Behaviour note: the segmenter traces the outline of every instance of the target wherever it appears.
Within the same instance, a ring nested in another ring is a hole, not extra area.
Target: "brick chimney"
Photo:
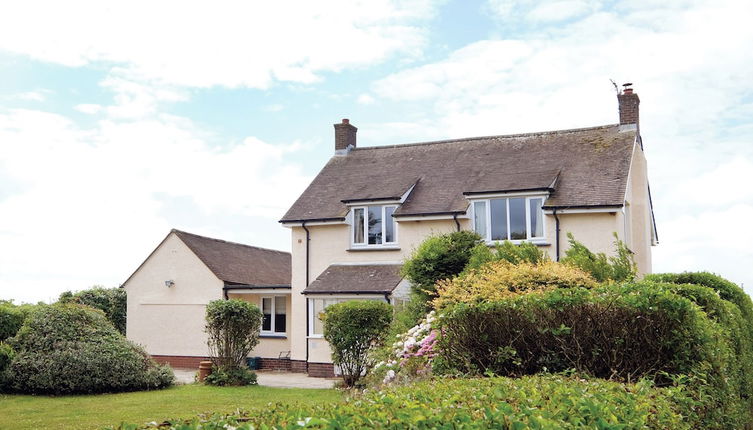
[[[349,119],[342,119],[342,123],[334,124],[335,132],[335,154],[347,154],[352,149],[356,147],[356,138],[357,128],[349,123]]]
[[[624,90],[618,94],[619,113],[620,125],[620,130],[638,130],[639,126],[639,106],[640,100],[637,94],[633,92],[632,83],[627,83],[623,84]]]

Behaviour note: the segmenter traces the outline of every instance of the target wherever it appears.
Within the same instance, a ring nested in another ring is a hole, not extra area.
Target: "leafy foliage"
[[[256,373],[246,368],[235,368],[231,369],[219,368],[213,368],[212,372],[206,377],[204,382],[209,385],[220,386],[236,386],[257,385],[257,377]]]
[[[24,312],[18,307],[9,302],[0,302],[0,341],[3,341],[15,335],[22,325],[25,317]]]
[[[522,242],[516,245],[509,241],[505,241],[501,243],[497,242],[492,250],[484,243],[477,244],[472,250],[469,261],[465,268],[465,271],[477,269],[487,263],[494,261],[506,261],[512,264],[529,263],[534,264],[538,264],[549,260],[548,255],[536,245],[530,242]]]
[[[125,339],[109,322],[101,311],[74,304],[57,304],[38,307],[26,320],[16,336],[9,341],[16,352],[7,370],[8,388],[13,391],[36,394],[72,394],[129,391],[162,388],[172,384],[174,377],[171,368],[157,366],[144,350]]]
[[[324,337],[329,343],[332,349],[333,362],[340,367],[345,385],[349,387],[354,386],[371,365],[371,360],[368,354],[369,350],[382,342],[392,318],[392,309],[389,304],[379,301],[349,301],[329,306],[324,313]]]
[[[441,235],[432,236],[423,241],[410,257],[404,263],[402,267],[402,275],[411,282],[414,291],[425,304],[436,295],[435,286],[437,281],[454,277],[463,271],[471,258],[473,249],[481,240],[480,236],[470,231],[460,231]]]
[[[596,286],[594,280],[586,273],[577,268],[549,261],[543,261],[536,265],[525,261],[515,265],[505,260],[493,261],[450,280],[439,281],[437,285],[438,297],[433,301],[435,308],[440,309],[455,303],[475,303],[485,301],[494,301],[528,292],[548,290],[559,287],[564,288],[584,287],[589,288]]]
[[[75,303],[89,306],[93,308],[101,310],[121,334],[126,334],[127,295],[125,290],[121,288],[105,288],[101,286],[93,286],[95,287],[75,293],[68,291],[61,294],[58,301],[62,303]]]
[[[622,384],[599,380],[588,380],[555,375],[551,376],[531,376],[518,379],[503,378],[469,379],[441,379],[377,391],[353,398],[345,404],[324,404],[305,406],[278,403],[259,410],[227,416],[218,415],[202,416],[187,420],[176,420],[158,425],[160,429],[188,430],[234,428],[238,430],[307,428],[312,429],[397,429],[401,428],[420,429],[590,429],[612,430],[663,429],[685,430],[697,427],[697,423],[683,417],[684,410],[680,407],[687,399],[682,390],[653,387],[648,381],[635,384]],[[117,429],[158,428],[157,423],[139,426],[123,424]]]
[[[211,359],[215,370],[225,372],[244,368],[244,364],[248,355],[258,343],[262,319],[263,315],[257,306],[243,300],[232,299],[211,301],[207,306],[205,318],[206,322],[205,330],[208,335],[208,345]]]
[[[588,273],[599,282],[614,282],[633,281],[637,273],[637,266],[632,256],[632,253],[620,239],[614,233],[615,243],[615,251],[616,255],[608,257],[603,253],[593,253],[584,245],[576,240],[572,234],[567,234],[570,247],[565,253],[565,257],[561,261],[565,264],[577,267]]]

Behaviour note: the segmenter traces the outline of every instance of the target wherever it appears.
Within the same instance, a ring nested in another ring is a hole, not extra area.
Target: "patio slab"
[[[303,373],[297,373],[274,371],[257,371],[258,385],[281,388],[303,388],[322,389],[333,388],[337,379],[318,378],[310,377]],[[176,383],[181,384],[186,384],[195,383],[194,378],[197,370],[191,369],[173,368],[176,378]]]

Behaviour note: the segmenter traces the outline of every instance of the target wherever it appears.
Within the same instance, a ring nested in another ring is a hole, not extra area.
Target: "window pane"
[[[313,303],[313,329],[312,334],[323,334],[323,324],[319,316],[323,312],[324,308],[324,301],[320,299],[312,299]]]
[[[382,244],[382,209],[380,206],[368,207],[368,244]]]
[[[508,240],[507,223],[507,212],[506,203],[507,199],[494,199],[490,200],[491,220],[491,240]]]
[[[486,226],[486,202],[481,201],[477,202],[474,202],[474,231],[478,234],[484,239],[488,238],[487,237]]]
[[[510,235],[511,240],[527,239],[526,228],[526,217],[525,198],[510,198],[509,201]]]
[[[387,206],[389,207],[385,207],[385,218],[384,222],[385,228],[385,238],[384,243],[391,243],[395,242],[395,222],[392,216],[395,210],[395,207],[391,207]]]
[[[543,215],[542,211],[543,199],[539,198],[532,199],[529,200],[530,219],[531,233],[532,237],[543,237]]]
[[[364,208],[358,208],[354,209],[354,213],[353,230],[354,234],[353,239],[354,243],[364,243]]]
[[[262,311],[263,315],[262,328],[260,328],[264,331],[271,331],[271,317],[272,307],[271,298],[262,298]]]
[[[275,323],[275,327],[274,331],[277,333],[286,333],[286,298],[283,296],[276,296],[275,299],[275,314],[274,319]]]

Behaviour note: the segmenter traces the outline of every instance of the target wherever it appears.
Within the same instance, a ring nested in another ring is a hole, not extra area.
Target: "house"
[[[618,95],[619,123],[582,129],[470,138],[412,144],[360,148],[357,144],[357,128],[346,119],[335,125],[334,155],[279,222],[292,231],[292,270],[290,302],[290,329],[291,369],[323,377],[333,373],[329,346],[323,337],[319,313],[333,303],[356,299],[396,301],[405,300],[409,286],[399,275],[399,265],[428,235],[464,229],[478,232],[488,244],[503,240],[532,242],[546,251],[553,260],[559,260],[568,246],[566,234],[571,233],[592,250],[612,254],[614,233],[633,251],[641,275],[651,271],[651,246],[658,244],[639,123],[639,96],[628,86]]]
[[[259,306],[264,315],[260,342],[251,355],[263,357],[262,364],[273,368],[290,362],[279,357],[287,357],[291,348],[291,339],[285,334],[291,331],[290,311],[291,307],[291,255],[287,252],[265,249],[206,237],[173,229],[121,287],[127,291],[127,338],[144,346],[147,352],[158,361],[177,367],[197,368],[199,362],[208,356],[207,338],[204,332],[206,305],[212,300],[238,298],[249,301]]]

